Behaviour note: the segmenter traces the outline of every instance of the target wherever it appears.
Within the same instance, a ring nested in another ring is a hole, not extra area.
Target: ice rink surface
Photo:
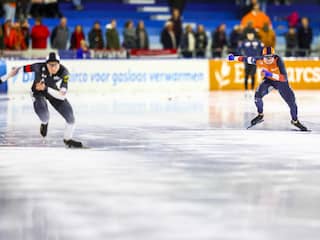
[[[73,105],[77,124],[74,138],[84,142],[90,149],[66,149],[62,142],[64,121],[52,108],[47,140],[42,140],[39,134],[39,121],[33,111],[31,99],[27,96],[0,97],[0,240],[211,240],[318,240],[320,232],[320,112],[320,91],[296,91],[300,120],[313,132],[298,132],[290,124],[289,109],[276,91],[265,97],[265,122],[247,131],[246,126],[256,114],[253,97],[245,97],[243,92],[229,92],[170,94],[141,94],[73,95],[68,98]]]

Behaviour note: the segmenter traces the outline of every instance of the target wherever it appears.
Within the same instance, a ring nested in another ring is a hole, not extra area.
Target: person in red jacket
[[[15,22],[13,26],[15,31],[14,42],[14,50],[26,50],[27,48],[25,38],[23,33],[22,30],[20,22]]]
[[[16,32],[13,26],[13,24],[11,20],[6,20],[3,26],[3,27],[4,45],[5,49],[12,50],[10,49],[14,49],[14,41],[16,34]]]
[[[76,50],[80,48],[81,48],[81,41],[86,39],[81,25],[76,25],[75,29],[71,36],[70,49],[72,50]]]
[[[35,20],[35,24],[33,27],[31,31],[32,47],[34,49],[46,49],[47,47],[47,43],[50,32],[47,26],[43,25],[41,20],[42,19],[38,18]]]

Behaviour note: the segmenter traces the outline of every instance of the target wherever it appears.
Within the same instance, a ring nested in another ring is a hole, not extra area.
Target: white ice
[[[249,130],[245,128],[256,113],[252,95],[246,98],[243,92],[227,92],[171,94],[143,94],[131,95],[109,94],[94,96],[73,95],[69,98],[73,106],[77,122],[75,138],[84,142],[90,149],[71,150],[64,147],[62,142],[64,125],[63,119],[51,108],[48,136],[45,141],[39,136],[39,121],[33,112],[31,99],[27,96],[1,97],[0,102],[0,240],[211,240],[318,240],[320,231],[320,134],[319,91],[296,91],[300,120],[313,132],[298,132],[290,124],[289,110],[276,91],[265,97],[265,122]]]

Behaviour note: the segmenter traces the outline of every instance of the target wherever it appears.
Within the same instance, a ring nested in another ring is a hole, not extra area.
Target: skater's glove
[[[235,56],[233,54],[229,54],[228,57],[229,62],[230,61],[234,61],[235,60]]]
[[[41,81],[36,83],[35,88],[37,91],[45,91],[47,87],[46,86],[44,81],[42,79]]]
[[[243,62],[244,61],[244,57],[242,56],[234,56],[233,54],[229,54],[228,57],[228,61],[238,61]]]
[[[262,77],[264,77],[268,78],[273,76],[272,72],[268,71],[264,69],[261,71]]]

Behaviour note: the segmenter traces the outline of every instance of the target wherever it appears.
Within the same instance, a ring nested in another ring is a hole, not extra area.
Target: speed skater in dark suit
[[[47,102],[49,102],[66,121],[66,125],[64,133],[64,142],[67,147],[74,148],[81,148],[83,143],[73,140],[72,138],[74,130],[75,120],[72,107],[66,97],[68,87],[69,73],[66,67],[60,64],[60,58],[55,52],[51,52],[46,59],[46,61],[23,66],[14,69],[10,71],[7,77],[8,78],[15,76],[22,67],[25,73],[31,72],[35,72],[35,78],[33,82],[31,90],[32,90],[33,104],[34,110],[41,122],[40,131],[41,136],[46,137],[48,128],[49,114]]]
[[[284,100],[290,108],[291,119],[291,124],[298,128],[302,131],[309,131],[304,125],[299,122],[297,115],[297,107],[294,93],[289,85],[288,80],[286,69],[283,61],[280,56],[276,55],[274,49],[271,47],[264,47],[262,51],[262,56],[251,57],[243,56],[235,56],[231,53],[228,57],[228,61],[237,61],[246,62],[250,64],[254,64],[262,69],[261,73],[263,78],[263,80],[258,87],[255,93],[255,104],[257,108],[258,114],[255,118],[250,121],[252,126],[258,123],[263,121],[264,114],[263,113],[263,102],[262,98],[270,92],[273,88],[278,90],[280,95]]]
[[[240,55],[249,56],[256,56],[260,55],[264,45],[263,44],[259,39],[255,38],[255,33],[253,32],[249,32],[246,34],[246,38],[241,44],[238,51]],[[244,84],[245,90],[248,90],[248,79],[251,78],[251,89],[254,90],[255,85],[256,65],[254,64],[249,64],[249,63],[245,61],[244,64],[245,69],[245,73]]]

